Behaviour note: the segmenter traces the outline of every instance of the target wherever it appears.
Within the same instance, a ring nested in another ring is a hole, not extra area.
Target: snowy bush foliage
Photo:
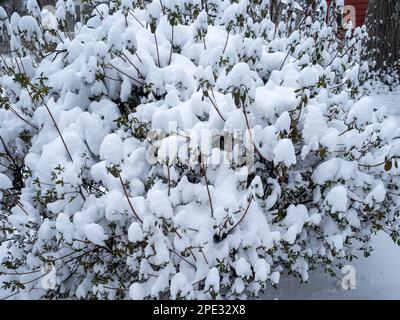
[[[1,56],[0,134],[0,241],[5,252],[0,267],[1,295],[28,298],[161,299],[217,299],[257,297],[289,273],[307,282],[309,271],[319,266],[333,274],[335,266],[359,253],[369,254],[371,235],[381,229],[398,241],[400,128],[363,94],[363,84],[368,76],[368,64],[363,58],[363,43],[367,37],[365,28],[343,30],[338,23],[341,1],[304,1],[286,0],[283,10],[276,11],[275,0],[222,0],[86,1],[94,6],[92,16],[76,25],[73,33],[66,32],[66,19],[72,14],[70,1],[58,0],[55,14],[39,11],[35,0],[27,0],[29,16],[20,17],[16,12],[9,18],[2,9],[0,25],[10,37],[11,54]],[[43,265],[52,264],[57,272],[55,287],[43,287]]]

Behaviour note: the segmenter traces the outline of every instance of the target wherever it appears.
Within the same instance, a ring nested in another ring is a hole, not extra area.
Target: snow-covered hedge
[[[156,0],[149,2],[127,0],[113,1],[109,4],[90,1],[94,10],[88,21],[77,23],[74,34],[66,32],[66,19],[73,14],[71,1],[58,0],[55,15],[39,10],[35,0],[27,0],[29,16],[20,17],[16,12],[9,18],[0,8],[0,26],[9,34],[12,54],[1,56],[0,133],[0,232],[1,252],[0,281],[4,289],[0,296],[60,298],[159,299],[245,298],[259,295],[289,272],[307,281],[309,270],[321,265],[330,273],[336,265],[360,253],[369,254],[371,234],[382,229],[397,240],[398,230],[400,128],[363,94],[362,86],[368,75],[368,64],[363,59],[363,42],[367,36],[365,29],[343,30],[338,24],[340,1],[302,1],[286,0],[283,11],[276,11],[276,1],[228,0]],[[54,283],[43,283],[42,279],[51,280],[42,268],[50,263],[55,267]]]

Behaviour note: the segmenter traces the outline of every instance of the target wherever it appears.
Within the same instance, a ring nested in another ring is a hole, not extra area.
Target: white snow
[[[245,278],[251,276],[251,266],[242,256],[235,264],[235,270],[238,275],[239,276]]]
[[[347,122],[350,123],[354,121],[357,126],[361,127],[373,121],[373,112],[376,105],[372,99],[372,98],[368,97],[364,97],[356,103],[354,105],[350,111],[349,114]]]
[[[143,300],[143,299],[145,295],[143,291],[143,289],[140,283],[134,283],[130,286],[129,290],[130,298],[134,300]]]
[[[297,235],[302,231],[304,225],[308,219],[308,210],[304,205],[300,205],[296,206],[291,204],[287,210],[287,214],[284,220],[283,219],[283,224],[288,228],[286,232],[283,236],[282,239],[286,241],[291,244],[293,244],[295,240]]]
[[[296,164],[296,157],[294,147],[291,140],[289,139],[281,139],[276,146],[273,151],[274,157],[274,163],[276,164],[282,162],[288,167],[292,165]]]
[[[172,217],[172,210],[171,203],[166,194],[166,193],[160,190],[151,190],[149,193],[148,197],[150,208],[157,217],[162,218],[167,218],[167,219]]]
[[[278,284],[280,281],[281,274],[278,272],[277,271],[273,272],[270,276],[272,285],[273,284],[274,286],[274,284]]]
[[[311,86],[315,84],[318,81],[319,77],[320,76],[318,71],[314,68],[310,67],[305,67],[301,72],[298,79],[300,86],[305,87]]]
[[[84,227],[84,229],[87,239],[95,244],[102,246],[105,246],[104,241],[108,238],[106,234],[105,236],[104,230],[102,226],[96,223],[90,223]]]
[[[270,266],[266,261],[265,259],[258,259],[255,265],[255,280],[258,281],[265,282],[267,279],[270,272]]]
[[[348,204],[347,192],[346,188],[342,185],[340,185],[332,188],[328,193],[326,197],[326,200],[330,207],[332,213],[333,212],[340,212],[345,213],[347,210],[347,202]]]
[[[71,243],[74,237],[75,228],[73,223],[71,222],[69,217],[63,213],[59,213],[55,225],[57,230],[61,233],[62,233],[65,238],[66,242]]]
[[[205,290],[212,289],[217,292],[219,291],[220,285],[220,279],[218,269],[214,267],[215,268],[211,268],[208,272],[205,283]]]
[[[141,227],[138,222],[133,222],[130,226],[128,230],[128,238],[131,242],[135,243],[139,241],[142,241],[144,236],[143,237],[143,232]]]
[[[387,192],[385,188],[382,184],[380,184],[374,188],[366,197],[364,202],[372,207],[374,202],[379,203],[383,202],[386,196]]]
[[[288,134],[290,127],[291,123],[291,119],[289,113],[286,111],[282,113],[277,120],[275,125],[276,129],[280,131],[287,132]]]
[[[0,189],[8,189],[12,188],[12,183],[11,181],[5,174],[1,173],[0,174]]]
[[[193,291],[192,287],[183,273],[179,273],[175,274],[171,281],[171,286],[170,291],[171,289],[171,295],[172,299],[176,300],[178,296],[178,294],[180,298],[184,297],[187,299],[189,299],[193,297]]]
[[[113,133],[106,136],[101,144],[100,151],[100,156],[105,160],[108,165],[119,165],[124,156],[123,144],[121,140],[117,134]]]

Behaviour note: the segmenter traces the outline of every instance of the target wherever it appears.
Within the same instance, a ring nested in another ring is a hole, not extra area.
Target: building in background
[[[345,0],[345,5],[348,6],[353,6],[355,10],[355,24],[356,26],[360,26],[364,25],[365,21],[368,4],[368,0]]]

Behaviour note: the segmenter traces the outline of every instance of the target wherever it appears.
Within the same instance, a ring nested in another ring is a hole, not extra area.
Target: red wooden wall
[[[364,24],[365,20],[368,3],[368,0],[345,0],[345,5],[351,5],[355,7],[356,11],[356,26],[360,26]]]

